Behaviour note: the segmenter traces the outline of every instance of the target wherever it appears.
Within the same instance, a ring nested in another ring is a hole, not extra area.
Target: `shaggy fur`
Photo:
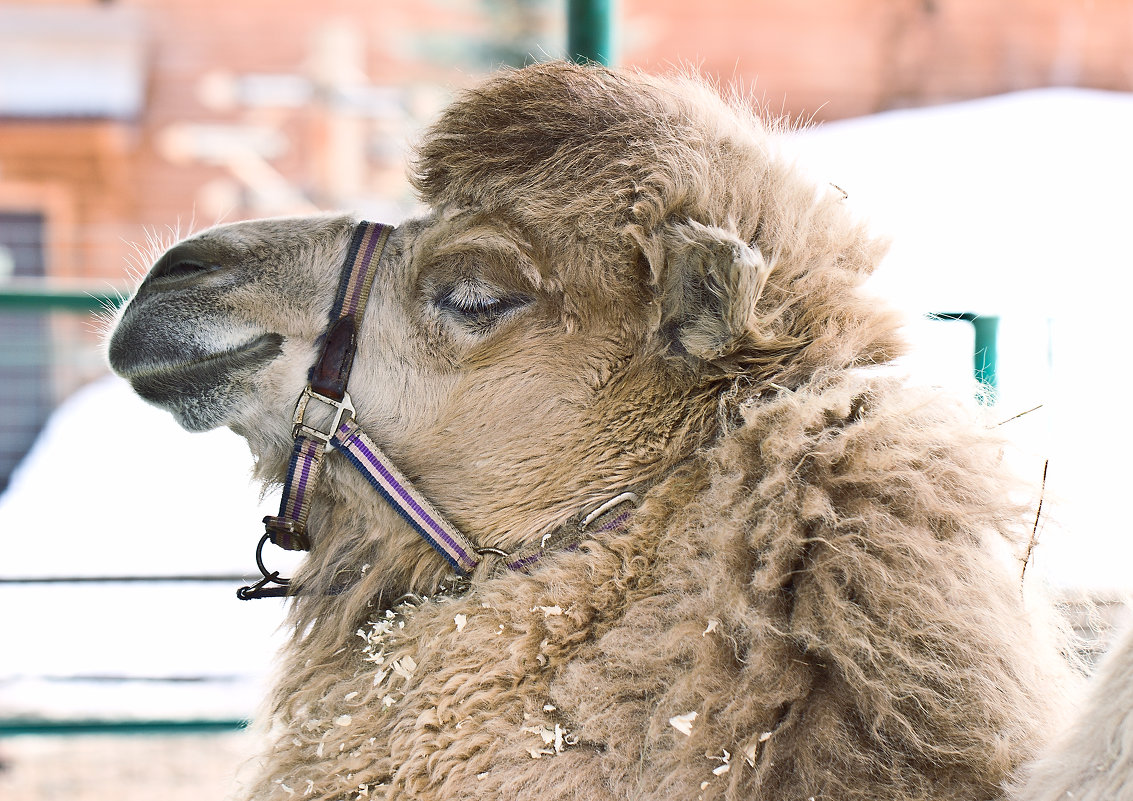
[[[498,75],[450,106],[421,144],[413,180],[432,212],[394,232],[363,326],[351,389],[360,422],[437,506],[479,543],[508,550],[536,541],[573,515],[629,487],[644,495],[628,526],[547,557],[528,574],[509,573],[487,558],[463,594],[436,593],[448,570],[339,458],[330,454],[311,515],[313,551],[299,575],[290,616],[295,630],[263,717],[270,742],[248,796],[257,799],[417,798],[422,799],[993,799],[1062,724],[1075,681],[1052,627],[1028,614],[1000,554],[1020,546],[1027,513],[1011,505],[999,445],[963,405],[870,372],[902,350],[893,315],[858,289],[883,252],[841,205],[841,193],[813,184],[777,152],[773,131],[699,83],[552,63]],[[227,424],[248,438],[264,479],[280,480],[289,448],[289,420],[327,314],[352,222],[345,218],[241,223],[198,234],[163,258],[126,311],[110,346],[114,368],[190,427]],[[408,590],[430,598],[396,604]]]
[[[1035,765],[1030,768],[1028,781],[1018,796],[1020,801],[1128,801],[1133,798],[1133,630],[1106,658],[1099,671],[1080,718],[1072,727],[1060,734],[1047,754]]]
[[[676,471],[650,494],[630,530],[561,556],[529,577],[498,576],[482,581],[465,598],[445,599],[363,627],[331,663],[292,666],[275,698],[289,732],[266,772],[271,781],[333,797],[358,785],[394,798],[989,798],[1056,723],[1057,684],[1063,679],[1048,642],[1021,611],[1016,583],[1003,573],[982,540],[1000,536],[1007,524],[998,499],[998,453],[980,435],[958,425],[954,408],[883,385],[836,381],[747,407],[743,428]],[[558,754],[539,737],[558,728],[571,743]],[[697,712],[688,737],[668,721]],[[417,665],[408,678],[392,666],[408,657]]]

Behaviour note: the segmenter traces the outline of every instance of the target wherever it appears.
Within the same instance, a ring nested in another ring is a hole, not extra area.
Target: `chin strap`
[[[353,403],[346,389],[356,348],[358,329],[381,255],[393,227],[377,223],[361,222],[354,232],[320,355],[310,371],[309,382],[297,402],[293,419],[294,442],[278,515],[264,517],[266,531],[256,548],[256,561],[263,577],[252,585],[240,588],[236,594],[241,600],[286,596],[293,590],[289,579],[265,568],[261,554],[267,541],[285,550],[310,550],[307,522],[312,491],[318,479],[322,458],[328,450],[337,449],[365,476],[368,481],[429,545],[442,555],[461,578],[469,575],[487,554],[500,557],[509,570],[525,570],[550,550],[575,547],[586,536],[623,527],[630,516],[625,504],[637,504],[638,496],[627,491],[574,518],[542,538],[542,542],[508,553],[498,549],[478,547],[445,518],[411,483],[357,424]],[[333,410],[332,423],[324,431],[306,420],[313,401]]]

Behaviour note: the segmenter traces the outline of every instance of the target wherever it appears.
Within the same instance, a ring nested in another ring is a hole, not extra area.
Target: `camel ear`
[[[650,259],[661,298],[661,331],[670,338],[675,349],[703,359],[720,357],[747,328],[769,272],[761,252],[725,229],[689,221],[668,225],[658,243],[664,263],[662,269],[657,269],[656,259]]]

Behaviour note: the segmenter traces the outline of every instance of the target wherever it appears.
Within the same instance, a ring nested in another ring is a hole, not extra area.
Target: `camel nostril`
[[[147,278],[148,283],[157,283],[175,282],[209,273],[219,269],[221,265],[210,259],[204,257],[200,250],[187,242],[169,250],[155,263]]]

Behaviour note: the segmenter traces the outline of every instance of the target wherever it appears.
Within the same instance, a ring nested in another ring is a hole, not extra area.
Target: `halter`
[[[383,250],[394,227],[378,223],[363,222],[355,227],[319,358],[309,371],[309,382],[298,399],[293,418],[293,446],[278,515],[263,518],[266,529],[256,548],[256,561],[263,577],[252,585],[240,588],[236,594],[241,600],[286,596],[291,591],[290,580],[266,569],[261,555],[267,541],[285,550],[310,550],[310,541],[306,526],[313,489],[318,481],[322,459],[328,450],[338,450],[431,547],[441,554],[461,579],[470,575],[486,554],[501,557],[508,570],[523,571],[552,549],[573,547],[586,536],[623,527],[630,514],[621,507],[639,501],[633,492],[623,492],[591,510],[584,510],[537,543],[510,553],[498,549],[478,547],[450,522],[423,496],[358,425],[352,401],[346,389],[356,349],[359,326]],[[312,402],[332,408],[333,421],[325,431],[306,421]]]

